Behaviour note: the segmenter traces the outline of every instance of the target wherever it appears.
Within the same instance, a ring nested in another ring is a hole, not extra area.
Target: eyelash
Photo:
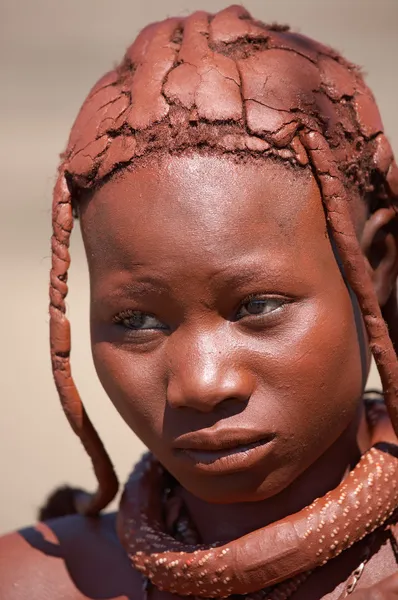
[[[281,296],[262,296],[258,294],[251,294],[241,303],[236,314],[238,316],[244,307],[254,300],[260,303],[262,302],[270,302],[275,301],[279,306],[264,313],[256,313],[244,315],[240,317],[236,317],[232,320],[237,321],[246,318],[253,318],[257,320],[267,318],[269,319],[271,314],[284,308],[286,304],[290,303],[291,299]],[[127,321],[135,316],[142,320],[153,318],[158,321],[155,315],[137,310],[126,310],[113,317],[113,322],[136,334],[146,331],[163,331],[168,329],[167,326],[161,327],[133,328],[124,322]]]
[[[241,311],[244,306],[249,304],[251,301],[255,300],[259,302],[270,302],[274,301],[279,303],[279,306],[265,313],[261,314],[262,313],[249,315],[245,317],[253,317],[258,319],[262,317],[263,318],[268,318],[271,314],[284,308],[284,306],[293,300],[283,296],[273,295],[262,295],[253,293],[249,295],[240,305],[238,312],[237,310],[237,315]]]
[[[134,331],[141,331],[157,329],[162,330],[166,329],[166,327],[162,327],[142,329],[137,328],[137,329],[130,327],[126,324],[124,322],[132,318],[136,315],[144,319],[148,317],[158,320],[153,314],[137,310],[126,310],[113,317],[113,322],[118,325],[120,325],[127,329]]]

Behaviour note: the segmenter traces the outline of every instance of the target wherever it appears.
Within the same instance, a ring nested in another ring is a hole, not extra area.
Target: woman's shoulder
[[[132,567],[118,540],[115,527],[115,515],[107,515],[96,518],[85,518],[74,515],[46,522],[12,533],[0,538],[0,597],[9,600],[55,600],[60,599],[77,600],[100,597],[120,600],[127,598],[134,600],[141,600],[142,596],[141,592],[142,586],[140,577]]]

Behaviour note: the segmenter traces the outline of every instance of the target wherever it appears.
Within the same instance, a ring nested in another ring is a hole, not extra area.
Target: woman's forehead
[[[231,157],[193,153],[187,156],[154,158],[131,170],[126,170],[115,179],[107,183],[96,193],[83,211],[82,218],[84,228],[88,227],[91,220],[95,220],[97,232],[101,225],[109,233],[109,226],[116,226],[120,229],[133,228],[138,235],[143,226],[150,231],[151,225],[156,233],[160,225],[178,229],[179,225],[204,231],[210,228],[218,229],[228,225],[234,229],[239,224],[255,228],[258,223],[272,223],[280,229],[288,230],[305,212],[323,214],[320,193],[310,170],[297,168],[271,160],[247,160],[240,162]]]
[[[220,157],[189,156],[151,162],[133,171],[128,171],[102,188],[82,210],[82,228],[88,257],[94,270],[112,269],[138,263],[150,266],[188,264],[214,263],[215,268],[224,268],[221,261],[239,261],[245,256],[268,255],[270,263],[278,264],[303,256],[314,257],[323,252],[329,253],[329,243],[325,236],[326,224],[319,190],[310,172],[288,168],[283,164],[272,161],[240,163]]]

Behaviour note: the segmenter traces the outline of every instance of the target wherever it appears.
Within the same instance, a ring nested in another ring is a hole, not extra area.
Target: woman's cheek
[[[151,431],[157,431],[161,436],[165,394],[163,390],[162,378],[159,372],[156,361],[152,360],[150,354],[136,355],[131,351],[120,348],[116,348],[110,344],[103,342],[93,345],[92,350],[95,368],[103,388],[119,413],[127,424],[145,443]]]
[[[320,453],[333,443],[354,417],[361,392],[362,380],[362,373],[357,334],[350,301],[346,289],[343,298],[320,298],[304,307],[302,313],[289,325],[284,333],[273,340],[267,342],[266,349],[262,354],[267,356],[261,379],[265,389],[272,387],[277,404],[274,408],[274,415],[279,414],[280,425],[290,440],[290,444],[298,447],[303,444]],[[259,360],[261,355],[261,349],[257,348]],[[338,314],[334,307],[339,306]]]

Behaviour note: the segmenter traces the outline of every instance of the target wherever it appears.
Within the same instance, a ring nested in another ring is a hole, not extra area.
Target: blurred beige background
[[[92,84],[121,58],[125,49],[140,29],[149,22],[175,14],[183,15],[197,8],[216,11],[232,3],[222,0],[0,0],[0,47],[1,83],[0,106],[0,170],[1,202],[0,225],[0,296],[1,342],[0,411],[0,533],[33,521],[38,506],[52,487],[65,482],[90,487],[95,485],[90,464],[78,441],[70,431],[58,403],[51,376],[48,348],[47,285],[48,281],[51,195],[58,154],[64,147],[69,129],[81,103]],[[398,0],[247,0],[244,5],[263,21],[288,22],[296,29],[338,48],[350,59],[362,65],[379,102],[387,130],[394,146],[398,151],[398,121],[396,114],[398,91],[397,63],[398,51]],[[72,267],[70,273],[69,313],[72,322],[74,375],[87,407],[114,461],[122,481],[143,448],[115,412],[96,379],[89,348],[87,272],[79,232],[77,227],[72,242]],[[372,385],[378,380],[373,374]]]

